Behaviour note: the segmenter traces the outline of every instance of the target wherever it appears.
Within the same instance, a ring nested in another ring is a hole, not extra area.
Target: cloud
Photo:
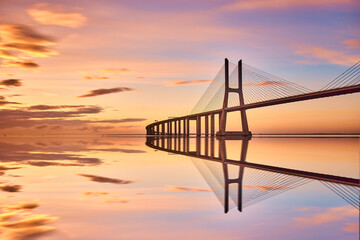
[[[51,49],[46,46],[34,44],[24,43],[7,43],[9,44],[4,44],[1,46],[7,49],[12,49],[21,51],[27,53],[31,56],[36,57],[46,57],[50,55],[56,55],[59,53],[56,51]]]
[[[107,183],[122,184],[126,184],[132,183],[136,182],[132,180],[127,180],[111,178],[94,175],[86,174],[79,174],[77,175],[82,176],[87,178],[91,181],[102,183]]]
[[[164,190],[167,191],[177,191],[175,192],[182,191],[188,191],[205,192],[213,192],[213,191],[209,189],[205,189],[193,187],[176,186],[174,185],[167,185]]]
[[[322,212],[313,214],[308,216],[304,217],[293,218],[295,221],[313,225],[325,224],[327,223],[340,221],[348,217],[357,217],[359,213],[360,212],[356,209],[352,207],[348,206],[344,206],[340,207],[337,207],[329,208]]]
[[[0,185],[0,189],[1,191],[10,192],[19,192],[21,190],[22,186],[20,185]]]
[[[24,240],[37,239],[45,235],[46,235],[55,230],[55,227],[50,226],[46,226],[46,224],[50,223],[58,219],[57,217],[51,217],[45,214],[38,215],[36,214],[30,214],[17,213],[24,209],[20,209],[15,212],[6,213],[0,215],[0,238],[6,240]],[[6,222],[6,220],[15,217],[20,218],[20,220],[10,222]]]
[[[0,106],[6,105],[9,104],[22,104],[17,102],[6,101],[4,96],[0,96]],[[1,118],[0,121],[1,123]]]
[[[213,81],[211,80],[172,80],[170,81],[166,81],[164,82],[166,86],[171,86],[188,85],[192,85],[204,83]]]
[[[84,105],[34,105],[27,108],[29,110],[50,110],[59,109],[76,108],[82,108],[87,107]]]
[[[343,65],[347,66],[352,65],[358,61],[360,56],[356,55],[349,55],[339,51],[326,49],[325,48],[317,47],[313,47],[307,49],[301,50],[294,52],[297,54],[303,55],[314,58],[324,60],[327,62],[332,64]]]
[[[108,123],[124,123],[135,122],[139,122],[147,120],[148,119],[142,118],[124,118],[124,119],[108,120],[102,120],[97,122]]]
[[[270,191],[283,190],[287,190],[291,189],[290,187],[282,186],[263,185],[243,185],[243,188],[246,189],[257,189],[263,191]]]
[[[31,210],[36,208],[40,205],[38,203],[34,202],[20,202],[20,203],[13,205],[5,205],[1,206],[3,207],[7,210]]]
[[[54,161],[27,161],[26,163],[29,165],[40,167],[57,166],[86,166],[85,164],[75,163],[62,163]]]
[[[94,75],[92,76],[85,76],[81,79],[86,80],[102,80],[109,79],[109,77],[106,77]]]
[[[346,48],[352,49],[356,49],[360,48],[360,39],[350,39],[348,40],[347,40],[343,42],[346,46]]]
[[[101,200],[101,202],[106,203],[127,203],[130,201],[126,198],[112,197],[113,198],[109,198]]]
[[[55,44],[55,40],[52,38],[48,36],[39,33],[29,26],[20,24],[0,24],[1,35],[2,43],[8,43],[12,42],[21,43],[28,43],[46,45],[50,45]]]
[[[289,84],[285,82],[275,81],[262,81],[258,83],[254,83],[248,82],[249,83],[244,83],[243,86],[283,86]]]
[[[18,87],[18,86],[22,86],[22,83],[20,79],[5,79],[7,80],[2,80],[0,81],[0,85],[1,85],[9,87],[15,86]]]
[[[35,69],[41,67],[38,64],[32,61],[5,61],[5,64],[2,66],[9,67],[17,67],[21,69]]]
[[[319,7],[333,5],[342,5],[356,2],[355,1],[349,0],[315,0],[317,1],[311,0],[278,0],[274,1],[262,0],[237,0],[232,3],[224,5],[221,9],[228,11],[245,10],[268,9],[283,9],[297,7]]]
[[[108,192],[98,192],[86,191],[81,192],[84,194],[82,195],[91,196],[95,196],[106,195],[110,193]]]
[[[47,3],[39,3],[34,5],[29,9],[27,11],[30,16],[36,21],[42,24],[47,25],[52,25],[68,27],[73,28],[77,28],[81,27],[85,25],[87,21],[87,17],[80,13],[76,12],[69,12],[61,6],[57,5],[58,6],[53,6]]]
[[[129,72],[130,70],[127,68],[105,68],[107,69],[102,69],[102,71],[108,72],[113,74],[117,74],[125,72]]]
[[[347,232],[351,232],[358,233],[359,231],[359,223],[346,223],[346,226],[342,229]]]
[[[9,51],[4,50],[0,50],[0,58],[11,59],[17,59],[17,58],[16,54],[13,53]]]
[[[102,89],[97,89],[89,91],[89,93],[84,95],[79,96],[77,96],[81,98],[86,97],[92,97],[102,95],[113,93],[122,92],[133,91],[135,90],[130,88],[124,87],[116,87],[118,88]]]

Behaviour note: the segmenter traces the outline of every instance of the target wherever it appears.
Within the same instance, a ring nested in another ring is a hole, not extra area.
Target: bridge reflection
[[[165,151],[174,154],[179,154],[191,157],[194,163],[215,194],[224,206],[225,214],[230,210],[232,201],[240,212],[247,207],[267,199],[315,180],[319,181],[325,186],[342,198],[348,203],[359,210],[359,190],[360,184],[359,179],[350,178],[314,172],[293,169],[261,164],[246,161],[247,151],[251,140],[251,136],[204,137],[206,138],[197,137],[161,136],[147,136],[146,145],[154,149]],[[239,148],[239,154],[237,159],[230,159],[227,155],[227,141],[237,141]],[[198,161],[201,159],[206,161]]]

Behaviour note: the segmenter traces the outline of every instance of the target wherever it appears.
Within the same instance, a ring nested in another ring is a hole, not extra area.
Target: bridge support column
[[[196,136],[201,136],[201,116],[197,116],[196,121]]]
[[[174,134],[177,135],[177,120],[175,120],[174,123]]]
[[[187,116],[186,121],[186,129],[187,127],[186,131],[186,135],[189,136],[190,134],[190,120]]]
[[[247,136],[251,135],[251,132],[249,131],[246,113],[246,109],[241,109],[240,111],[241,117],[242,131],[240,132],[226,132],[227,111],[228,105],[228,101],[229,93],[232,92],[237,93],[239,97],[239,101],[240,105],[241,106],[245,105],[244,100],[242,86],[243,88],[242,79],[242,61],[241,59],[238,63],[238,87],[236,88],[230,88],[229,83],[229,72],[228,59],[225,59],[225,89],[223,105],[222,110],[220,115],[219,126],[219,132],[216,134],[220,136],[231,135],[238,135]]]
[[[186,128],[186,118],[184,118],[183,121],[183,135],[186,136],[187,135]]]
[[[208,136],[209,134],[209,118],[207,114],[205,117],[205,136]]]
[[[178,134],[181,135],[181,120],[178,120]]]
[[[215,134],[215,119],[214,114],[211,114],[210,117],[210,128],[211,128],[210,132],[211,136],[214,136]]]

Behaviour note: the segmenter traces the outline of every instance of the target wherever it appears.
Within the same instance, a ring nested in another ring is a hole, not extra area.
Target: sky
[[[196,1],[184,0],[141,0],[66,1],[0,0],[0,134],[82,134],[105,133],[145,133],[145,126],[154,121],[188,114],[222,66],[225,57],[236,63],[240,58],[246,63],[314,90],[319,89],[346,70],[360,59],[359,2],[351,0],[279,0],[275,1],[257,0],[200,0]],[[360,108],[354,103],[360,100],[358,93],[350,96],[343,96],[248,111],[249,124],[252,132],[360,132]],[[238,125],[235,119],[229,125]]]

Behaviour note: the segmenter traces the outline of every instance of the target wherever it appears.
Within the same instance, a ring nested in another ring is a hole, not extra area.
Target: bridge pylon
[[[238,94],[240,106],[245,106],[243,93],[242,74],[242,61],[241,59],[238,63],[238,84],[237,88],[231,88],[229,85],[229,62],[227,58],[225,58],[225,88],[223,106],[220,114],[219,131],[215,134],[218,136],[240,135],[245,136],[249,136],[253,134],[249,131],[249,130],[247,118],[246,111],[245,109],[240,109],[242,131],[226,131],[227,114],[228,104],[229,93],[233,92]]]

